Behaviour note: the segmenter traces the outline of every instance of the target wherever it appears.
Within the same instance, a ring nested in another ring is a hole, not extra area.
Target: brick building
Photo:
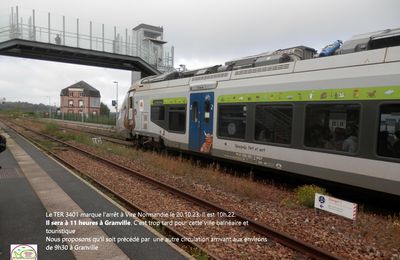
[[[96,115],[100,115],[100,92],[96,89],[84,81],[80,81],[72,85],[61,90],[60,101],[61,113],[70,114],[77,114]]]

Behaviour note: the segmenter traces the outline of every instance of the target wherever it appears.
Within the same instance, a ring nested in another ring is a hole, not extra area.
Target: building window
[[[93,108],[99,108],[100,106],[100,98],[96,97],[90,97],[90,106]]]
[[[319,104],[314,105],[308,105],[306,109],[306,114],[305,145],[309,147],[355,153],[358,149],[358,143],[360,112],[360,105],[356,104]]]
[[[74,107],[74,101],[72,100],[68,100],[68,106],[70,107]]]
[[[73,91],[69,91],[69,96],[72,97],[73,97]]]
[[[79,108],[83,108],[84,106],[84,101],[83,100],[79,100],[78,103]]]
[[[79,96],[82,97],[83,96],[83,92],[79,92]]]
[[[172,106],[168,108],[168,112],[169,120],[168,119],[169,126],[169,130],[177,132],[184,133],[185,132],[186,120],[186,106]]]
[[[256,105],[255,126],[254,138],[258,141],[270,143],[289,144],[291,143],[292,123],[292,106],[290,105],[273,106],[269,105]]]
[[[378,136],[377,153],[378,155],[388,157],[400,158],[400,103],[398,104],[386,104],[381,106],[380,111],[380,124]]]
[[[246,127],[247,109],[246,105],[220,105],[219,108],[218,132],[218,136],[223,137],[238,139],[244,139],[246,132]]]

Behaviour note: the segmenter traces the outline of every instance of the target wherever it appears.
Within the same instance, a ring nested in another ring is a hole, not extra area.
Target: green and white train
[[[358,35],[339,45],[328,56],[318,55],[314,49],[302,46],[274,51],[227,62],[222,65],[191,71],[180,72],[175,71],[142,79],[131,86],[122,106],[117,126],[140,144],[149,144],[209,155],[215,157],[266,167],[396,195],[400,196],[400,28]]]

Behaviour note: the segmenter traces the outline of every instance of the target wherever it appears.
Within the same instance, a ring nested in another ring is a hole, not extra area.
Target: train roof
[[[305,46],[297,46],[289,48],[266,52],[255,55],[245,57],[228,61],[223,65],[219,65],[188,71],[178,71],[174,70],[160,75],[152,76],[145,78],[140,81],[141,84],[145,84],[192,77],[211,74],[218,74],[222,72],[232,71],[250,68],[264,67],[270,65],[277,65],[300,60],[319,59],[324,59],[321,54],[317,56],[317,52],[315,49]],[[400,46],[400,28],[394,28],[356,35],[343,43],[339,40],[340,45],[333,52],[326,56],[341,55],[358,52],[396,46]],[[333,45],[327,45],[324,49],[331,47]]]

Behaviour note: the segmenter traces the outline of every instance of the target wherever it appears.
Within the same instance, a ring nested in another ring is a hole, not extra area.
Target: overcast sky
[[[190,69],[214,65],[236,58],[268,51],[300,45],[305,45],[319,50],[326,45],[338,39],[344,40],[349,39],[352,35],[390,28],[400,27],[400,0],[273,0],[148,0],[144,1],[128,0],[101,1],[95,0],[70,0],[66,1],[44,0],[0,0],[0,21],[7,21],[10,8],[17,5],[21,8],[33,9],[74,18],[117,26],[130,29],[141,23],[164,27],[164,40],[175,47],[175,67],[183,63]],[[123,98],[130,85],[130,72],[93,67],[0,56],[0,99],[4,97],[9,101],[23,101],[48,104],[51,96],[51,104],[59,104],[60,90],[78,81],[83,80],[101,91],[102,101],[111,107],[111,100],[115,98],[115,81],[119,81],[119,100]]]

